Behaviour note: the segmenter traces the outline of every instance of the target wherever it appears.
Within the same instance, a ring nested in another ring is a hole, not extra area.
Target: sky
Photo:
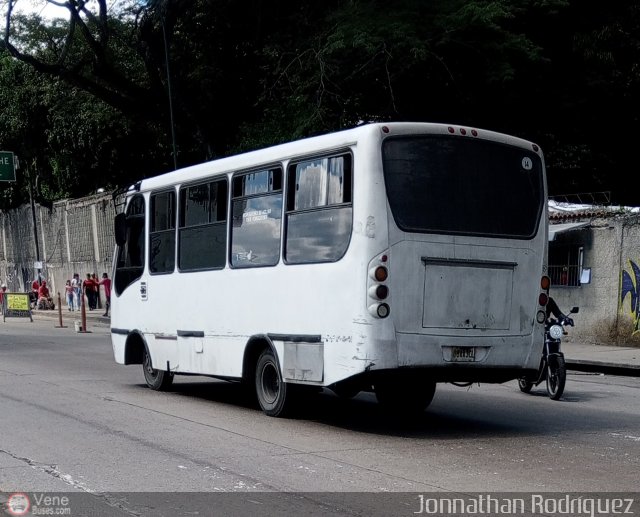
[[[29,13],[37,14],[47,19],[61,18],[68,19],[69,15],[67,9],[53,4],[45,0],[14,0],[15,5],[14,12]],[[108,9],[119,4],[123,4],[126,0],[110,0],[106,3]],[[6,8],[7,0],[0,0],[0,13],[6,14]],[[88,8],[95,12],[97,6],[96,2],[89,0],[88,4]],[[65,0],[56,0],[61,4]]]
[[[38,14],[45,18],[52,19],[57,17],[62,18],[68,18],[68,11],[64,8],[51,4],[45,0],[16,0],[15,5],[14,12],[31,13]],[[6,8],[2,10],[6,13]]]

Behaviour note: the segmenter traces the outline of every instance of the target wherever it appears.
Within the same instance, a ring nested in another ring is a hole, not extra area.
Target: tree
[[[105,1],[54,0],[69,11],[69,19],[50,22],[9,12],[2,46],[7,54],[32,69],[31,88],[39,81],[48,95],[41,105],[25,97],[27,117],[36,117],[38,110],[56,109],[41,125],[46,137],[48,155],[37,158],[51,168],[58,184],[51,187],[52,196],[65,191],[64,171],[77,178],[91,171],[91,179],[107,170],[114,185],[173,169],[169,134],[176,129],[179,166],[373,120],[420,120],[448,122],[503,131],[535,141],[546,151],[551,193],[612,189],[620,200],[633,189],[624,188],[621,169],[632,157],[634,128],[637,124],[639,42],[639,7],[629,0],[603,5],[591,0],[363,0],[312,2],[281,0],[239,2],[231,0],[162,0],[109,4]],[[173,121],[170,125],[168,99],[173,101]]]
[[[69,13],[69,22],[59,19],[48,25],[36,15],[26,17],[12,14],[17,0],[8,0],[3,45],[11,56],[31,66],[37,71],[63,80],[69,84],[87,92],[124,112],[135,113],[150,113],[156,106],[157,96],[148,79],[141,73],[143,66],[131,43],[135,35],[126,19],[132,13],[128,10],[107,13],[107,0],[95,0],[97,12],[90,10],[88,0],[48,1],[67,9]]]
[[[46,89],[46,85],[30,67],[10,59],[5,55],[0,55],[0,103],[3,107],[3,115],[0,119],[0,141],[4,149],[13,151],[18,158],[21,165],[17,175],[15,184],[3,185],[2,194],[2,206],[6,207],[18,204],[28,197],[28,183],[26,179],[27,169],[34,165],[26,158],[39,155],[39,149],[46,147],[46,116],[47,110],[42,101],[42,93]]]
[[[544,51],[525,31],[526,19],[533,14],[540,20],[553,17],[567,3],[563,0],[538,2],[532,7],[525,1],[432,1],[406,0],[385,2],[373,1],[340,2],[336,9],[327,11],[321,23],[316,19],[306,27],[305,35],[292,46],[286,35],[279,39],[276,34],[264,50],[265,68],[272,72],[263,77],[263,92],[260,103],[264,110],[262,123],[253,130],[262,134],[271,134],[283,125],[283,114],[293,114],[292,126],[295,136],[347,126],[370,120],[425,120],[480,124],[499,129],[520,130],[502,111],[510,89],[522,81],[521,76],[533,68],[537,77],[545,60]]]

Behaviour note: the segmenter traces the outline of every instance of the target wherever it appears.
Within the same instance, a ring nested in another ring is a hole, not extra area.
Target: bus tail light
[[[551,284],[551,280],[549,276],[543,275],[540,281],[540,286],[543,292],[540,293],[538,300],[539,307],[545,308],[549,301],[549,289]],[[536,320],[540,323],[544,323],[546,319],[546,310],[538,311],[536,316]]]
[[[389,316],[390,312],[390,307],[388,302],[382,302],[389,298],[390,292],[387,282],[389,277],[389,268],[388,270],[389,257],[388,253],[383,252],[372,260],[369,265],[368,275],[369,277],[367,284],[368,306],[367,308],[371,315],[377,318],[385,318]]]
[[[390,312],[390,306],[386,303],[381,303],[377,304],[370,305],[368,309],[370,313],[374,316],[378,318],[385,318],[389,316]]]
[[[383,282],[387,280],[388,276],[388,271],[386,267],[384,266],[378,266],[370,270],[370,274],[371,278],[379,282]]]
[[[382,300],[387,299],[389,292],[388,286],[381,284],[373,284],[369,289],[368,293],[370,297],[375,299]]]
[[[545,275],[541,277],[541,282],[540,284],[542,289],[546,291],[548,291],[550,287],[551,283],[550,277],[549,277]]]

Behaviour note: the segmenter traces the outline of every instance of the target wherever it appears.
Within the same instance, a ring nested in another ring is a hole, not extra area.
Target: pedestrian
[[[84,293],[87,299],[87,304],[90,311],[93,310],[95,301],[94,290],[94,283],[90,273],[86,273],[86,278],[83,282],[82,285]]]
[[[80,278],[78,273],[74,273],[73,277],[71,280],[71,285],[73,289],[74,301],[75,310],[77,311],[80,310],[81,294],[81,283]]]
[[[53,301],[50,295],[50,292],[47,286],[47,283],[44,279],[41,284],[39,289],[38,296],[37,308],[44,310],[51,310],[55,308]]]
[[[100,292],[99,291],[100,282],[95,273],[92,273],[91,278],[93,283],[94,297],[94,309],[101,308]]]
[[[32,287],[30,295],[30,300],[32,307],[32,308],[36,308],[38,302],[40,285],[39,275],[38,278],[34,279],[32,283]]]
[[[4,311],[5,298],[5,294],[7,290],[7,286],[3,283],[1,287],[0,288],[0,313],[3,313]]]
[[[102,276],[102,279],[99,284],[104,286],[105,296],[106,301],[105,306],[105,313],[102,315],[108,318],[109,314],[110,305],[111,287],[111,280],[105,271]]]
[[[75,294],[73,286],[71,284],[71,280],[67,279],[66,282],[65,287],[65,291],[68,308],[69,311],[74,311],[74,298]]]

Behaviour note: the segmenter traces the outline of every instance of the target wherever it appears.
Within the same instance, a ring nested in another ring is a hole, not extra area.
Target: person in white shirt
[[[78,272],[77,274],[75,272],[71,281],[71,285],[73,289],[74,306],[76,311],[80,310],[80,296],[81,284]]]

